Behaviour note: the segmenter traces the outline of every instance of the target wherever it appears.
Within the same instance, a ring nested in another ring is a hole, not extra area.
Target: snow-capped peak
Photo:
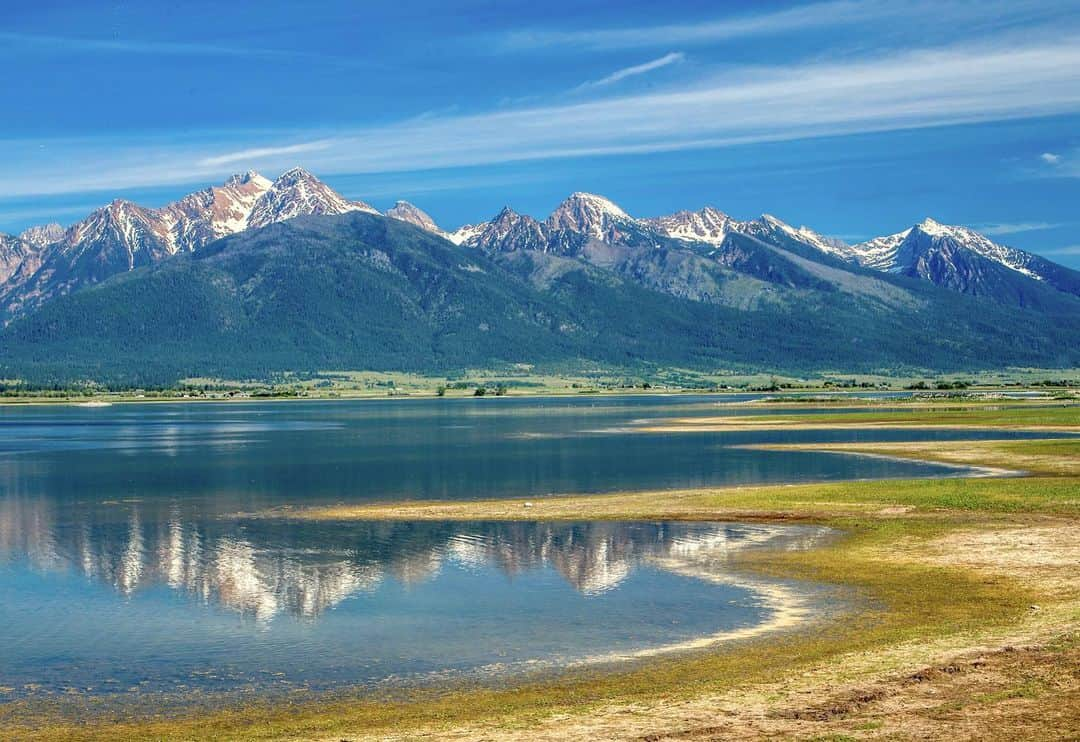
[[[950,261],[953,251],[966,250],[1037,280],[1042,280],[1041,276],[1029,267],[1034,258],[1030,253],[995,243],[983,235],[967,227],[943,224],[928,217],[912,228],[896,234],[875,238],[854,247],[860,263],[867,267],[894,272],[919,272],[916,263],[924,263],[926,254],[931,251],[939,253],[944,261]]]
[[[19,236],[19,238],[39,248],[57,242],[63,238],[65,229],[59,224],[55,223],[50,223],[45,225],[33,226],[23,231]]]
[[[611,200],[599,195],[585,192],[573,192],[567,200],[574,202],[579,202],[613,217],[622,218],[629,218],[628,214]]]
[[[240,232],[248,227],[248,220],[257,201],[272,185],[270,181],[256,172],[250,171],[240,174],[234,174],[220,186],[213,186],[191,194],[178,201],[163,207],[159,212],[166,234],[165,240],[171,252],[191,250],[211,240]]]
[[[925,234],[938,238],[949,238],[957,241],[979,252],[995,252],[995,248],[1004,248],[978,232],[965,226],[943,224],[929,217],[928,217],[913,228]]]
[[[447,239],[457,245],[473,246],[476,240],[488,227],[490,223],[479,223],[477,224],[466,224],[446,235]]]
[[[734,230],[768,241],[774,241],[779,238],[795,241],[813,248],[822,253],[850,261],[855,259],[854,250],[841,240],[823,235],[805,226],[795,227],[770,214],[763,214],[759,219],[746,222],[738,222],[733,225]]]
[[[603,196],[582,192],[575,192],[562,202],[548,218],[546,223],[552,229],[582,233],[594,238],[603,239],[617,225],[635,222],[622,208]]]
[[[901,232],[874,238],[865,242],[854,245],[852,249],[857,262],[865,267],[885,271],[893,271],[897,252],[899,247],[914,229],[910,228]]]
[[[284,183],[297,182],[303,180],[312,180],[317,181],[318,179],[303,167],[296,166],[281,173],[275,182],[280,183]]]
[[[0,285],[5,282],[22,269],[30,273],[36,270],[40,263],[44,251],[41,245],[34,244],[21,236],[16,236],[0,233]]]
[[[224,187],[234,187],[252,184],[265,190],[272,186],[272,181],[266,178],[256,171],[250,170],[243,173],[234,174],[224,183]]]
[[[371,213],[378,213],[376,209],[363,202],[347,200],[302,167],[295,167],[285,172],[276,179],[254,205],[248,220],[248,226],[257,228],[303,215],[343,214],[352,211],[363,211]]]
[[[511,207],[508,205],[504,205],[496,215],[491,223],[496,223],[517,220],[522,216]]]
[[[735,227],[736,223],[727,215],[714,207],[708,206],[698,211],[682,211],[668,215],[645,220],[652,229],[669,238],[687,242],[700,242],[719,246]]]
[[[26,231],[27,240],[19,239],[19,249],[7,249],[0,274],[7,274],[9,306],[29,307],[123,271],[154,262],[176,253],[195,250],[208,242],[248,229],[308,214],[339,214],[351,211],[379,212],[367,204],[345,199],[302,168],[293,168],[272,182],[253,170],[234,174],[221,185],[208,187],[159,208],[147,208],[120,198],[96,210],[61,234],[56,224]],[[50,249],[30,249],[37,243]]]
[[[549,246],[549,232],[546,226],[527,215],[520,214],[505,205],[491,221],[476,225],[466,225],[448,237],[455,243],[490,251],[537,250],[546,251]]]
[[[935,236],[954,236],[965,233],[976,234],[970,230],[957,227],[952,227],[940,223],[930,217],[927,217],[917,225],[918,229],[927,234]]]

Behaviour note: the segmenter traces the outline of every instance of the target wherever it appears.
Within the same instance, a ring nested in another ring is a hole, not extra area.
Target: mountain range
[[[362,201],[348,200],[299,167],[272,181],[250,171],[156,209],[117,199],[67,228],[49,224],[0,238],[0,349],[4,374],[21,378],[175,379],[180,375],[230,375],[333,368],[404,368],[424,370],[512,362],[666,363],[711,368],[830,369],[963,368],[1009,365],[1074,366],[1080,357],[1080,273],[1027,252],[998,244],[967,228],[926,220],[903,231],[853,245],[768,216],[742,222],[712,207],[652,218],[635,218],[604,196],[574,192],[542,222],[506,207],[489,221],[446,231],[418,207],[401,200],[383,214]]]

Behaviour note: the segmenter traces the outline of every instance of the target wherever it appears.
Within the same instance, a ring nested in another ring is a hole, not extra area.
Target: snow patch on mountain
[[[451,232],[441,229],[427,213],[408,201],[398,201],[385,215],[414,225],[459,245],[491,252],[530,250],[577,258],[601,253],[607,245],[633,250],[678,250],[679,244],[710,246],[710,250],[693,250],[698,257],[710,257],[727,266],[747,241],[728,239],[735,235],[747,235],[776,248],[782,257],[826,264],[839,271],[834,259],[873,270],[917,277],[966,293],[1001,293],[1000,272],[984,261],[989,261],[1060,290],[1076,294],[1072,273],[1037,256],[997,243],[966,227],[948,226],[929,218],[904,231],[851,245],[802,226],[796,228],[769,214],[742,222],[712,206],[645,219],[635,218],[607,197],[578,191],[566,198],[543,222],[505,207],[490,221],[465,225]],[[123,199],[111,202],[65,230],[56,223],[29,228],[18,237],[0,234],[0,301],[9,313],[52,297],[179,252],[192,251],[221,237],[306,215],[333,215],[357,212],[380,213],[362,201],[349,201],[303,168],[293,168],[272,181],[253,171],[233,175],[221,185],[208,187],[160,208],[147,208]],[[1027,302],[1026,288],[1016,294]],[[831,260],[819,261],[814,253]]]
[[[366,203],[347,200],[301,168],[294,168],[272,182],[255,171],[233,175],[221,185],[209,187],[160,208],[147,208],[126,200],[114,200],[64,231],[55,224],[28,230],[20,244],[29,248],[7,249],[0,261],[0,302],[9,310],[23,310],[55,296],[181,252],[190,252],[216,239],[261,226],[308,214],[340,214],[352,211],[378,212]]]
[[[866,267],[889,272],[904,272],[912,269],[913,261],[918,260],[927,249],[948,252],[959,249],[971,251],[985,258],[1036,280],[1042,280],[1042,276],[1030,268],[1035,256],[1021,250],[995,243],[983,235],[966,227],[941,224],[930,217],[902,232],[873,239],[853,247],[859,263]],[[927,240],[928,246],[920,249],[918,243],[920,239]]]
[[[272,182],[252,170],[246,173],[231,176],[222,186],[213,186],[189,195],[178,201],[163,207],[160,211],[164,229],[164,239],[171,253],[192,250],[207,242],[242,231],[247,228],[250,216],[259,200],[272,186]]]
[[[842,241],[835,238],[827,237],[805,226],[796,228],[769,214],[764,214],[760,219],[753,222],[746,223],[742,231],[753,234],[759,228],[766,232],[780,232],[793,239],[808,245],[823,253],[835,256],[847,260],[853,259],[854,253],[851,247]]]
[[[22,236],[16,236],[0,233],[0,284],[6,281],[30,261],[35,261],[35,266],[40,264],[41,247],[26,239]]]
[[[662,235],[674,239],[686,242],[703,243],[720,246],[729,233],[738,230],[738,223],[726,214],[710,206],[697,211],[680,211],[673,214],[644,220],[644,223]]]
[[[57,245],[61,254],[77,257],[100,248],[114,255],[118,249],[125,257],[128,271],[138,264],[161,258],[170,253],[167,237],[169,222],[158,210],[144,208],[128,200],[116,199],[106,206],[91,213],[87,218],[68,229],[64,237]]]
[[[868,241],[853,246],[854,251],[857,262],[865,267],[880,271],[895,272],[896,266],[896,256],[900,246],[912,231],[910,228],[898,233],[874,238]]]
[[[625,225],[638,223],[616,204],[603,196],[581,192],[575,192],[559,205],[546,220],[545,225],[552,230],[564,230],[585,235],[597,239],[604,239],[612,236],[612,232]]]
[[[470,224],[463,225],[452,232],[447,234],[447,239],[457,245],[474,246],[477,239],[490,224],[484,221],[484,223]]]
[[[278,177],[256,202],[248,218],[247,227],[256,228],[304,215],[333,215],[356,211],[362,211],[375,214],[379,213],[375,208],[363,202],[346,200],[303,168],[296,167]]]
[[[40,248],[57,242],[63,238],[65,230],[60,224],[54,223],[44,224],[46,225],[33,226],[23,231],[18,237],[35,246]]]

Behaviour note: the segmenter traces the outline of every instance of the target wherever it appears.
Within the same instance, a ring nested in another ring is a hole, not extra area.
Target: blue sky
[[[504,203],[542,218],[571,190],[599,191],[640,217],[711,204],[741,219],[767,213],[852,241],[900,230],[924,217],[973,226],[1002,241],[1080,268],[1080,2],[969,0],[774,2],[522,2],[512,1],[275,3],[271,2],[83,2],[7,3],[0,24],[5,111],[0,128],[0,229],[11,232],[49,220],[69,224],[116,195],[156,206],[241,170],[256,169],[271,177],[299,163],[348,196],[386,207],[399,197],[415,202],[447,227],[491,217]]]

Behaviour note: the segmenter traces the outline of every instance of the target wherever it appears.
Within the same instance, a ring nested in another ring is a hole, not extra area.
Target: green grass
[[[1080,479],[1070,478],[1050,479],[1046,478],[986,479],[957,478],[953,479],[881,481],[827,484],[788,488],[763,488],[759,491],[746,493],[740,491],[715,495],[704,502],[705,506],[758,508],[765,510],[799,511],[805,509],[821,508],[824,503],[872,505],[876,508],[895,507],[911,507],[918,511],[928,512],[946,510],[991,513],[1019,513],[1024,512],[1070,515],[1080,514]]]
[[[1021,369],[967,374],[929,375],[924,377],[830,373],[802,376],[722,370],[708,372],[689,368],[642,365],[624,367],[584,363],[555,365],[509,364],[494,368],[468,368],[442,374],[340,369],[305,372],[277,371],[257,379],[191,376],[165,387],[140,387],[136,385],[112,389],[91,381],[55,389],[28,386],[18,379],[0,379],[0,403],[81,401],[90,398],[129,401],[168,399],[220,399],[252,394],[321,399],[346,398],[380,398],[402,396],[434,396],[438,388],[446,387],[445,397],[470,396],[478,385],[491,389],[503,384],[509,396],[534,395],[573,395],[585,393],[744,392],[778,387],[769,403],[864,406],[908,404],[912,401],[866,399],[858,396],[880,390],[902,390],[920,381],[932,388],[938,383],[963,380],[972,385],[966,394],[1027,388],[1051,394],[1056,392],[1074,397],[1080,393],[1080,369],[1051,370]],[[918,404],[1017,404],[1013,401],[965,399],[922,398]],[[1071,382],[1072,388],[1047,388],[1041,384],[1049,379]],[[828,391],[830,397],[807,401],[796,396]]]
[[[951,425],[998,427],[1047,426],[1080,426],[1080,403],[1044,402],[1045,406],[1034,406],[1024,403],[969,406],[963,403],[954,403],[954,408],[943,407],[906,409],[894,411],[865,411],[831,414],[793,414],[746,417],[739,420],[777,424],[811,422],[816,425],[845,424],[935,425]]]

